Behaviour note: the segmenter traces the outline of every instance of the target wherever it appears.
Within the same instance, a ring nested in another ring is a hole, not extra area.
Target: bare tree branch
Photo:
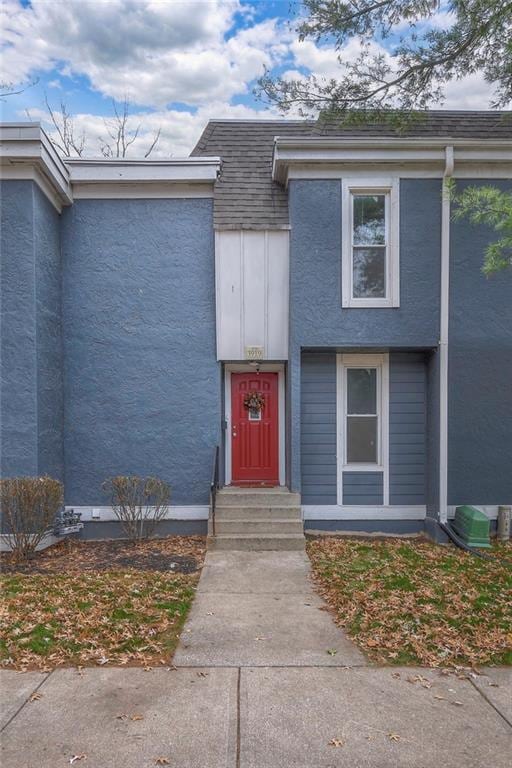
[[[113,117],[104,120],[105,129],[111,141],[105,139],[100,136],[100,149],[104,157],[111,158],[123,158],[127,156],[130,146],[135,142],[139,135],[142,123],[133,128],[129,127],[130,117],[130,103],[126,96],[120,106],[114,99],[112,102]],[[156,146],[160,137],[161,130],[160,127],[153,137],[149,148],[144,155],[145,159],[149,156]]]
[[[61,99],[60,106],[60,112],[54,111],[49,102],[47,95],[45,93],[45,103],[51,122],[55,128],[56,134],[49,135],[51,140],[60,153],[67,157],[71,157],[75,155],[79,157],[83,155],[86,145],[86,136],[84,130],[79,136],[75,136],[75,130],[74,117],[67,109],[65,102]]]
[[[153,140],[150,146],[146,152],[144,156],[144,158],[148,158],[157,145],[160,137],[161,132],[161,128],[159,128],[155,135]]]
[[[18,85],[12,82],[0,81],[0,101],[4,100],[8,97],[18,95],[22,93],[29,88],[33,86],[38,82],[39,78],[34,79],[25,85],[20,84]]]
[[[123,158],[127,156],[131,147],[139,136],[143,123],[139,122],[134,128],[130,128],[130,102],[125,98],[121,104],[112,100],[112,116],[103,120],[106,136],[99,136],[100,151],[104,158]],[[75,118],[61,99],[59,110],[53,109],[45,93],[45,103],[50,122],[55,130],[50,133],[50,139],[58,151],[65,157],[77,156],[82,157],[85,152],[88,140],[85,130],[78,132],[76,128]],[[161,127],[153,135],[148,149],[144,153],[144,158],[149,157],[157,145],[160,138]]]

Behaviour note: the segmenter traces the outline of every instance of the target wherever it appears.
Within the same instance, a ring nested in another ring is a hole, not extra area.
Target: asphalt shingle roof
[[[505,113],[485,111],[472,112],[432,111],[399,133],[386,123],[357,126],[342,126],[333,123],[283,120],[260,121],[210,120],[191,154],[195,156],[221,156],[222,170],[214,191],[214,224],[216,229],[276,229],[288,226],[288,206],[286,190],[272,180],[272,162],[274,136],[337,136],[349,138],[380,137],[417,137],[495,139],[512,139],[512,112]]]

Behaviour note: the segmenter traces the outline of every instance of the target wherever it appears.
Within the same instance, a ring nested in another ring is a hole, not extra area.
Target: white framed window
[[[342,307],[399,307],[399,178],[374,180],[368,179],[343,179],[342,184]]]
[[[372,355],[368,354],[337,354],[337,463],[339,504],[341,503],[342,493],[343,472],[383,472],[384,505],[389,503],[389,354]]]

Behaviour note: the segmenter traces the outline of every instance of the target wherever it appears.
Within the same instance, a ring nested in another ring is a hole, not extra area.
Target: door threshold
[[[277,490],[281,489],[284,490],[288,490],[288,487],[285,485],[276,484],[272,483],[234,483],[227,485],[223,486],[224,489],[241,490],[239,489],[258,489]]]

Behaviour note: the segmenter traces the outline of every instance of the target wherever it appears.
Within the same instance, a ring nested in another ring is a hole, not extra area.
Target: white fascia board
[[[132,182],[128,183],[108,182],[97,182],[93,183],[73,183],[73,194],[74,200],[83,199],[147,199],[196,198],[212,198],[214,193],[213,184],[201,182],[197,183],[183,182]]]
[[[330,180],[367,178],[371,174],[374,180],[378,178],[383,185],[390,175],[401,179],[410,178],[431,178],[442,179],[444,171],[444,163],[429,164],[416,162],[408,163],[373,163],[369,166],[362,163],[327,164],[301,163],[290,165],[287,170],[286,182],[295,179]],[[467,163],[454,169],[453,177],[459,179],[512,179],[512,163],[478,163]]]
[[[42,129],[39,123],[5,123],[0,125],[0,153],[1,179],[31,178],[38,184],[54,205],[58,208],[62,205],[69,205],[72,201],[72,194],[69,179],[69,172],[65,164]]]
[[[169,182],[174,184],[179,183],[215,183],[220,167],[220,158],[215,157],[199,158],[175,158],[168,160],[133,160],[71,159],[67,161],[72,184],[119,183],[142,183]]]
[[[479,166],[500,164],[501,168],[506,167],[505,174],[512,177],[512,140],[485,140],[440,138],[426,139],[400,139],[388,138],[384,139],[324,138],[311,137],[299,138],[276,137],[274,142],[273,165],[273,179],[286,185],[292,168],[315,165],[319,169],[326,166],[342,168],[363,166],[370,163],[373,168],[375,164],[407,168],[411,163],[426,169],[442,171],[444,167],[444,147],[449,145],[454,147],[456,163],[475,168],[475,173],[479,173]]]
[[[148,197],[182,196],[189,197],[204,197],[211,196],[206,189],[206,185],[212,189],[220,170],[221,160],[217,157],[194,157],[151,160],[61,158],[40,123],[0,123],[0,177],[4,179],[30,179],[36,182],[58,210],[72,203],[75,185],[78,193],[76,197],[94,197],[94,185],[98,185],[99,197],[133,197],[135,191],[140,195],[146,193]],[[145,185],[146,189],[132,189],[136,184]],[[154,190],[149,189],[149,185],[156,185]],[[192,186],[197,188],[197,193],[192,190]]]

